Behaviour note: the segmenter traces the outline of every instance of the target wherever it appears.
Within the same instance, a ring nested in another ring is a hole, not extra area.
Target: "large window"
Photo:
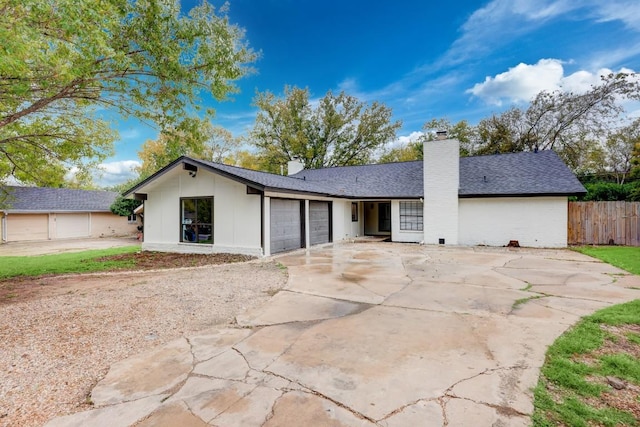
[[[205,198],[182,198],[180,202],[181,220],[181,242],[213,244],[213,197],[207,197]]]
[[[418,201],[402,202],[401,200],[400,205],[400,230],[415,231],[423,231],[423,203]]]

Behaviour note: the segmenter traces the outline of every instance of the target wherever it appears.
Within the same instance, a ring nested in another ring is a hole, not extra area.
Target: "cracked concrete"
[[[49,421],[48,427],[107,425],[115,427],[170,425],[193,426],[448,426],[467,425],[528,426],[533,409],[531,388],[535,386],[547,346],[578,319],[601,308],[640,297],[640,278],[572,251],[492,248],[443,247],[377,243],[373,244],[341,244],[278,257],[289,270],[288,286],[263,307],[245,312],[237,318],[237,326],[221,327],[183,338],[113,365],[104,379],[94,388],[91,397],[97,408]]]

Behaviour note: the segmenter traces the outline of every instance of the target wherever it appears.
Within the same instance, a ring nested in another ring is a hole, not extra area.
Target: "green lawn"
[[[99,258],[107,256],[136,252],[140,250],[139,246],[126,246],[115,248],[48,255],[32,256],[9,256],[0,258],[0,279],[21,276],[36,276],[50,274],[83,273],[122,269],[134,266],[131,261],[100,261]]]
[[[573,248],[573,249],[584,254],[588,255],[625,270],[637,275],[640,275],[640,247],[612,246],[581,246]]]
[[[640,406],[640,396],[627,393],[613,389],[606,378],[615,377],[633,386],[640,387],[640,360],[636,356],[640,350],[640,334],[636,331],[640,322],[640,298],[628,303],[608,307],[584,318],[559,338],[548,349],[538,384],[534,390],[534,404],[533,425],[537,427],[558,426],[637,426],[640,425],[629,408]],[[573,249],[635,274],[640,274],[640,247],[603,246],[586,246]]]
[[[607,401],[621,401],[607,397],[622,395],[607,383],[606,376],[613,376],[636,386],[640,386],[640,360],[624,350],[629,345],[639,346],[640,335],[633,331],[628,325],[640,325],[640,299],[606,308],[586,317],[555,341],[553,345],[548,349],[538,384],[534,390],[534,403],[533,426],[542,427],[563,425],[568,426],[585,427],[597,425],[610,426],[637,426],[638,423],[632,412],[624,409],[640,404],[639,397],[634,395],[620,408],[610,406]]]

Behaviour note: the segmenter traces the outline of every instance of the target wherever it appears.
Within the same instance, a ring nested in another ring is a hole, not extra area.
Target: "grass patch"
[[[640,345],[640,334],[634,333],[630,332],[632,333],[627,333],[626,336],[627,340],[635,344],[636,344]]]
[[[640,299],[631,302],[606,308],[586,317],[559,338],[548,350],[539,381],[534,391],[534,403],[533,426],[540,427],[561,425],[582,426],[602,425],[607,426],[638,426],[638,421],[632,411],[637,402],[633,402],[633,398],[625,400],[623,391],[612,389],[605,379],[609,375],[624,380],[633,387],[640,386],[640,360],[632,355],[624,352],[624,346],[639,346],[637,334],[623,331],[627,325],[640,325]],[[603,399],[604,394],[610,396],[616,393],[620,393],[617,399]]]
[[[516,309],[520,306],[531,300],[539,299],[544,297],[544,295],[535,295],[529,297],[517,299],[513,304],[512,306],[512,310]]]
[[[532,287],[531,283],[527,283],[526,286],[520,289],[522,291],[528,291],[533,288]]]
[[[640,275],[640,247],[614,246],[581,246],[572,248],[575,250],[586,255],[596,258],[634,274]]]
[[[36,276],[54,274],[81,273],[124,269],[134,266],[131,260],[124,261],[112,260],[99,260],[103,257],[137,252],[141,249],[137,245],[106,249],[35,256],[14,256],[2,257],[2,262],[0,266],[0,279],[23,276]]]

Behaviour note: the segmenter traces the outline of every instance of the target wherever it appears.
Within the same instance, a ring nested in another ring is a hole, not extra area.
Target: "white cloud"
[[[537,1],[523,0],[494,0],[473,12],[460,28],[461,34],[437,64],[443,66],[459,64],[471,58],[483,57],[485,53],[509,42],[523,35],[536,30],[552,20],[562,19],[577,20],[590,20],[596,22],[613,22],[618,21],[624,24],[626,28],[634,32],[640,32],[640,3],[636,0],[609,0],[605,2],[598,0],[541,0]]]
[[[563,62],[557,59],[542,59],[532,65],[521,63],[505,72],[498,74],[493,77],[486,77],[484,82],[476,84],[466,92],[482,99],[489,104],[500,105],[505,101],[512,103],[530,102],[540,91],[554,91],[559,90],[568,92],[583,93],[589,90],[600,82],[601,76],[611,74],[612,70],[603,68],[593,72],[581,70],[564,77]],[[634,71],[623,67],[619,72],[631,73]]]
[[[417,141],[424,133],[419,131],[416,131],[412,132],[408,135],[403,136],[399,136],[396,140],[392,142],[392,146],[402,146],[408,144],[408,143]]]
[[[499,74],[494,77],[486,77],[484,82],[476,84],[466,92],[483,99],[490,104],[501,105],[503,100],[507,99],[512,102],[528,102],[541,90],[553,91],[558,89],[564,73],[562,62],[556,59],[542,59],[533,65],[521,63],[505,72]]]
[[[599,22],[621,21],[630,29],[634,31],[640,31],[640,3],[636,0],[624,0],[620,1],[610,0],[608,1],[602,1],[594,2],[593,5],[595,8],[593,12]]]
[[[126,160],[122,161],[117,161],[104,163],[99,166],[100,172],[98,176],[94,176],[96,183],[101,186],[110,186],[122,183],[137,176],[135,169],[141,165],[139,161],[133,160]]]

